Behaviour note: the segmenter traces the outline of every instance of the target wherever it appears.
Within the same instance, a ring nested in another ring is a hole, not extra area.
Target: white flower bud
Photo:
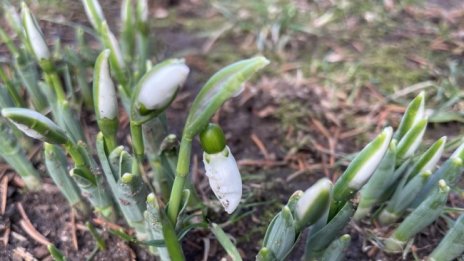
[[[147,110],[155,110],[164,108],[173,98],[180,86],[182,86],[187,78],[190,70],[185,64],[178,62],[180,63],[175,63],[165,66],[154,72],[146,78],[143,81],[138,98],[138,102],[142,104]]]
[[[369,160],[363,163],[363,164],[354,177],[348,182],[348,187],[354,189],[360,189],[367,181],[371,176],[378,166],[380,162],[384,156],[389,146],[391,139],[393,131],[392,127],[388,127],[384,129],[382,135],[382,144],[377,148],[373,154],[369,156]]]
[[[99,0],[84,0],[83,2],[85,11],[88,18],[89,18],[90,22],[94,28],[94,29],[99,30],[97,29],[101,26],[101,22],[105,20],[105,18],[101,7],[98,1]]]
[[[307,226],[312,224],[318,220],[325,212],[329,205],[330,199],[330,194],[332,187],[332,183],[328,178],[323,178],[307,189],[298,201],[295,208],[297,220],[299,220],[300,226],[301,227]]]
[[[34,54],[39,61],[43,59],[50,59],[50,53],[42,32],[40,28],[24,2],[22,8],[23,22],[26,35],[29,43],[31,47]]]
[[[230,214],[236,209],[240,201],[242,194],[242,182],[238,166],[227,145],[222,152],[211,154],[203,153],[203,161],[205,166],[206,174],[209,180],[210,187],[223,206],[226,212]]]
[[[99,67],[98,75],[94,75],[99,78],[98,79],[98,87],[97,99],[99,116],[100,118],[115,119],[118,114],[118,109],[117,98],[115,89],[114,84],[111,78],[109,68],[108,58],[110,54],[110,50],[105,50],[102,57],[102,61],[100,62]]]

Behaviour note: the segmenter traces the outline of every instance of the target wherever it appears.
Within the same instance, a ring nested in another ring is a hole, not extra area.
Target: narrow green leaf
[[[265,58],[261,56],[240,61],[230,65],[222,69],[212,76],[204,86],[196,97],[192,105],[188,116],[186,122],[183,135],[191,139],[205,127],[213,115],[223,103],[231,97],[238,94],[243,83],[256,72],[266,66],[270,62]]]
[[[234,244],[222,229],[221,227],[214,223],[212,223],[210,228],[216,238],[226,251],[233,261],[241,261],[242,259],[239,252],[238,251]]]
[[[38,139],[45,142],[53,144],[64,144],[68,142],[68,138],[63,130],[57,125],[52,121],[43,115],[35,111],[29,109],[19,108],[3,108],[2,111],[2,116],[8,119],[14,124],[22,131],[27,135],[33,138]]]
[[[462,241],[464,237],[464,215],[461,215],[455,222],[453,226],[449,229],[447,233],[440,243],[433,251],[429,256],[429,261],[451,261],[458,257],[462,255],[464,251],[464,245]]]

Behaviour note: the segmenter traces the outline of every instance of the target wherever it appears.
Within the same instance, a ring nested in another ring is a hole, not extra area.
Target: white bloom
[[[203,160],[206,171],[206,176],[208,177],[210,186],[214,193],[221,203],[227,213],[231,214],[237,207],[240,201],[242,194],[242,182],[239,170],[236,162],[227,145],[223,151],[215,154],[211,154],[203,153]]]
[[[364,185],[374,172],[377,168],[385,154],[389,146],[391,139],[393,131],[392,127],[386,127],[381,135],[385,135],[384,140],[383,138],[383,143],[377,151],[372,155],[369,158],[359,170],[350,182],[349,181],[348,187],[354,189],[360,189]]]
[[[114,85],[110,75],[108,59],[110,53],[109,49],[104,52],[104,59],[101,63],[100,67],[100,71],[98,77],[98,107],[101,118],[114,119],[117,117],[118,111],[117,97]]]
[[[23,3],[23,16],[25,29],[28,40],[33,51],[36,57],[39,61],[43,59],[49,59],[50,53],[47,45],[44,39],[44,37],[41,31],[29,10],[27,6]]]
[[[138,98],[138,102],[144,105],[145,109],[154,110],[164,108],[173,98],[180,86],[182,86],[187,78],[190,69],[183,63],[175,63],[170,65],[165,66],[154,72],[146,78],[142,84]]]

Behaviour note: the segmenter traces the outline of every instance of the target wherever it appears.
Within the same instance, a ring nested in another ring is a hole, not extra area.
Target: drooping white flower
[[[205,166],[206,174],[209,180],[210,187],[223,206],[226,212],[230,214],[236,209],[240,201],[242,194],[242,182],[240,173],[235,159],[230,151],[229,147],[227,145],[222,152],[211,154],[203,153],[203,161]]]
[[[179,61],[180,62],[173,63],[163,67],[151,74],[143,81],[138,98],[138,102],[142,104],[147,110],[155,110],[163,108],[170,102],[180,86],[182,86],[187,78],[190,70],[183,62]]]

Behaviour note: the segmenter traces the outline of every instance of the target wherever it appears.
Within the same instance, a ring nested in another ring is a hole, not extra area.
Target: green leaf
[[[270,62],[265,58],[261,56],[240,61],[230,65],[222,69],[212,76],[204,86],[196,97],[193,103],[186,121],[183,135],[191,139],[205,127],[213,115],[225,101],[238,93],[243,83],[256,72],[266,66]]]
[[[440,243],[433,251],[428,257],[430,261],[449,261],[454,260],[458,257],[461,256],[464,251],[464,244],[461,242],[464,237],[464,215],[461,215],[455,222],[453,226],[449,229],[447,233]]]
[[[294,219],[290,209],[286,206],[284,206],[281,212],[278,213],[271,222],[267,229],[266,234],[263,241],[263,246],[268,249],[272,251],[277,260],[283,260],[288,253],[291,249],[295,242],[297,232]]]
[[[212,223],[210,228],[216,238],[226,251],[233,261],[241,261],[242,259],[237,249],[230,239],[222,229],[221,227],[214,223]]]
[[[38,139],[45,142],[53,144],[64,144],[68,142],[68,138],[63,130],[57,125],[52,121],[43,115],[35,111],[29,109],[19,108],[3,108],[2,111],[2,116],[8,119],[14,124],[22,131],[27,135],[33,138]]]
[[[349,234],[345,234],[336,240],[332,242],[324,252],[323,257],[322,255],[321,261],[341,261],[344,259],[345,255],[344,251],[348,248],[350,244],[351,238]]]

